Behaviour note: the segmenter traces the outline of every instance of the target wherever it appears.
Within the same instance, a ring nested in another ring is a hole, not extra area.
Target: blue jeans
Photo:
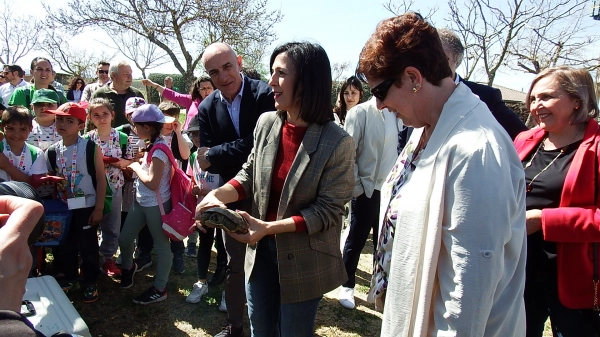
[[[597,315],[592,309],[570,309],[561,304],[558,297],[557,274],[556,259],[544,261],[539,263],[538,268],[530,268],[527,270],[524,296],[527,328],[526,337],[542,337],[545,323],[549,316],[554,337],[596,337],[600,336],[594,316]]]
[[[316,313],[322,296],[305,301],[293,303],[281,303],[276,244],[275,239],[271,237],[265,237],[259,241],[257,249],[254,267],[246,286],[246,292],[252,337],[313,337]]]

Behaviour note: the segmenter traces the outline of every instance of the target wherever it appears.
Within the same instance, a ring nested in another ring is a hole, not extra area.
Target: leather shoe
[[[222,284],[226,277],[226,268],[217,268],[214,274],[209,278],[208,283],[209,286],[216,286]]]

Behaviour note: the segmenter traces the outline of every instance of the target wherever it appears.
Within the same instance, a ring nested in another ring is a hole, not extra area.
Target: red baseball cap
[[[87,114],[86,108],[87,104],[81,104],[73,103],[69,102],[62,105],[55,110],[47,110],[43,113],[49,113],[57,115],[74,117],[78,119],[83,122],[87,121],[86,120]]]

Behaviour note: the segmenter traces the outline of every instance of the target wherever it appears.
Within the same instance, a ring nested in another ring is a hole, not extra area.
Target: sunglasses
[[[103,74],[107,74],[110,72],[107,70],[98,70],[98,73]]]
[[[397,79],[387,79],[375,87],[371,89],[371,91],[372,95],[381,101],[385,100],[385,99],[390,88],[394,83]]]

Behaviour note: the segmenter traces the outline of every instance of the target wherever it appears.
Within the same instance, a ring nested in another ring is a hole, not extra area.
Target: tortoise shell
[[[236,212],[231,210],[218,207],[214,207],[209,209],[202,213],[201,218],[201,222],[208,225],[216,228],[220,228],[226,231],[235,233],[239,233],[243,234],[248,232],[248,228],[249,226],[245,218]]]

